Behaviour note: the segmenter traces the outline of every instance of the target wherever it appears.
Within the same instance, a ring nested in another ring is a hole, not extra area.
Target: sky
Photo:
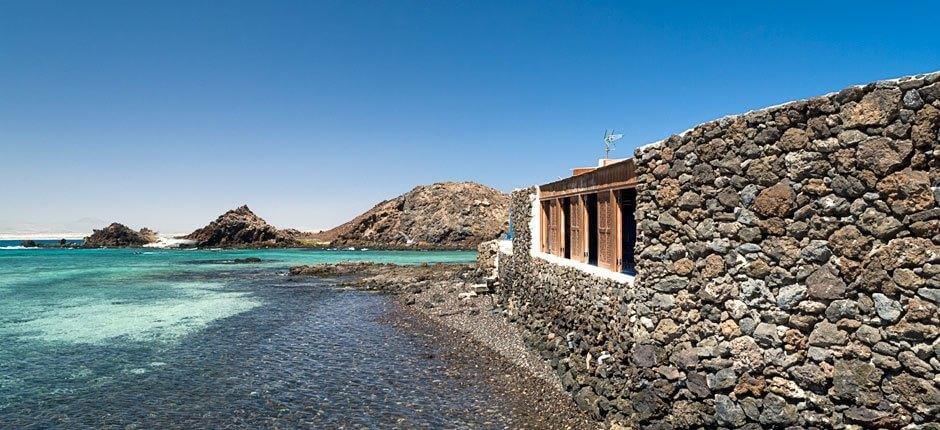
[[[86,1],[0,0],[0,232],[83,229],[115,221],[168,233],[188,232],[243,203],[276,226],[306,229],[328,228],[415,186],[441,181],[477,181],[504,191],[559,179],[575,166],[592,165],[602,154],[604,129],[615,129],[625,135],[611,156],[630,157],[634,148],[719,117],[839,90],[853,84],[940,70],[940,37],[927,17],[940,15],[940,2],[750,2],[709,4],[703,2],[419,1]]]

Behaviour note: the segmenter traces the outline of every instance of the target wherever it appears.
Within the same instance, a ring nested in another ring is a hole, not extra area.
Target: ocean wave
[[[37,247],[27,247],[16,245],[18,246],[0,246],[0,250],[15,250],[34,249],[40,249]]]

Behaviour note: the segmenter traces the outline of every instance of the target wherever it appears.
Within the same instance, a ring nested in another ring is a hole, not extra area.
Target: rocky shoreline
[[[602,427],[602,423],[593,420],[581,411],[573,399],[565,393],[559,378],[545,360],[526,345],[522,331],[506,319],[482,272],[474,264],[426,264],[410,266],[362,262],[297,266],[290,269],[291,279],[313,276],[332,280],[343,287],[382,292],[392,295],[400,306],[386,318],[388,323],[418,333],[447,353],[446,359],[453,364],[457,376],[474,376],[483,379],[494,394],[504,403],[511,406],[521,419],[516,427],[535,428],[566,428],[589,429]]]

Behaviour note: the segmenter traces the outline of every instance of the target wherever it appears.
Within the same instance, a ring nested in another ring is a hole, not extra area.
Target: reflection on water
[[[83,285],[86,294],[51,292],[49,286],[32,288],[33,295],[14,285],[14,296],[29,304],[13,317],[0,321],[0,428],[190,428],[353,427],[357,428],[420,427],[493,427],[508,422],[508,409],[491,401],[485,386],[458,384],[427,344],[380,320],[393,305],[387,297],[370,293],[335,289],[312,280],[292,281],[278,268],[228,266],[210,270],[180,272],[175,269],[138,274],[140,282],[120,288]],[[11,302],[0,302],[9,311]]]

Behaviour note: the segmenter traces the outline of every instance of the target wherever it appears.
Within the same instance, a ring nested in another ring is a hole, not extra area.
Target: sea
[[[324,279],[287,277],[289,266],[346,261],[367,261],[406,264],[473,261],[476,253],[349,250],[215,250],[22,248],[19,241],[0,241],[0,428],[112,428],[133,429],[210,428],[460,428],[503,427],[510,412],[492,400],[485,386],[459,384],[427,341],[383,319],[397,304],[386,295],[342,288]],[[261,263],[236,264],[237,258],[260,257]]]

